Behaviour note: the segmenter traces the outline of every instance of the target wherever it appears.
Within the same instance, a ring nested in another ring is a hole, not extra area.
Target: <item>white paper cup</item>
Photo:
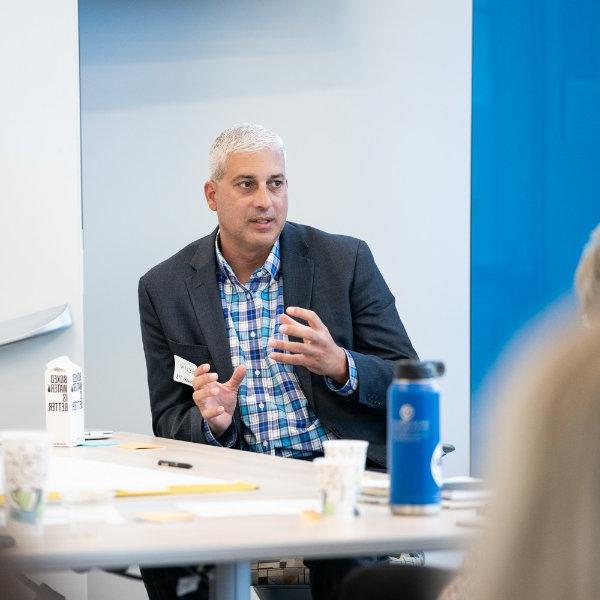
[[[323,442],[324,453],[326,458],[339,459],[351,461],[354,465],[354,473],[356,490],[356,494],[360,495],[362,484],[362,478],[365,470],[368,442],[363,440],[339,439],[334,440],[327,440]]]
[[[41,525],[45,505],[46,487],[49,469],[49,457],[52,438],[50,434],[44,431],[29,430],[0,431],[0,438],[2,442],[4,471],[3,484],[7,517],[7,526],[9,530],[25,533],[40,533]]]
[[[315,463],[318,486],[323,498],[323,515],[345,518],[354,518],[356,503],[355,466],[353,461],[342,459],[322,457],[314,459],[313,463]]]

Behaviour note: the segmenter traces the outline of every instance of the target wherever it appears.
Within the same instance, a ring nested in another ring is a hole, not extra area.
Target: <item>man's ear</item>
[[[216,184],[213,180],[205,181],[204,188],[204,192],[206,200],[208,205],[211,210],[215,211],[217,210],[216,195]]]

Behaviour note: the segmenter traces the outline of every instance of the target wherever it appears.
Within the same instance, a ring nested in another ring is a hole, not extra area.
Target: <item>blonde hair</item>
[[[219,181],[225,173],[225,164],[228,156],[235,152],[254,152],[267,149],[281,150],[285,159],[285,148],[282,140],[278,134],[260,125],[252,123],[243,123],[231,127],[220,133],[213,143],[209,152],[209,177],[214,181]]]
[[[476,572],[472,572],[476,600],[565,600],[589,600],[600,597],[600,569],[597,564],[600,556],[600,329],[596,327],[585,328],[573,325],[521,359],[519,368],[513,371],[498,400],[501,411],[497,416],[498,436],[493,450],[496,476],[493,486],[498,495],[490,511],[490,526],[477,549]]]
[[[588,242],[583,251],[575,275],[575,284],[580,304],[580,309],[583,316],[588,322],[596,320],[600,320],[600,224],[593,231]]]

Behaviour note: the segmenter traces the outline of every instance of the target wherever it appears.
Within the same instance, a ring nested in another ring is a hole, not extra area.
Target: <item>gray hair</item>
[[[225,164],[228,156],[235,152],[254,152],[267,149],[281,150],[285,159],[285,148],[282,140],[278,134],[257,124],[251,123],[242,123],[231,127],[220,133],[213,143],[209,152],[209,178],[215,181],[221,180],[225,172]]]
[[[580,309],[587,322],[600,319],[600,224],[593,231],[588,242],[583,251],[575,275],[575,284],[580,305]]]

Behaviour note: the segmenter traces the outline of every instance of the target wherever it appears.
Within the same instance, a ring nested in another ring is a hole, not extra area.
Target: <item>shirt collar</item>
[[[270,276],[272,280],[276,280],[280,269],[280,245],[279,238],[277,238],[264,264],[260,267],[251,275],[251,279],[256,276],[256,274],[260,275],[260,271],[263,270]],[[215,250],[217,262],[220,270],[233,282],[239,282],[233,270],[221,252],[219,245],[219,233],[218,231],[215,240]]]

